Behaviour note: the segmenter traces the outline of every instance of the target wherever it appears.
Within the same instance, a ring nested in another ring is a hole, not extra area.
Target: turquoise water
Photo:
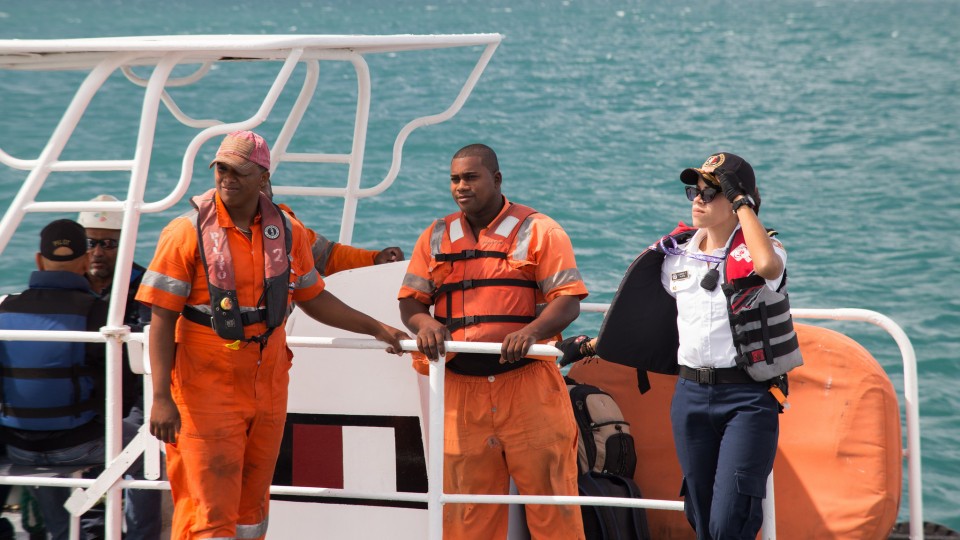
[[[689,214],[677,174],[718,149],[739,153],[754,164],[763,196],[763,221],[779,230],[788,253],[794,307],[856,307],[880,311],[897,321],[911,338],[919,360],[925,518],[960,529],[960,422],[955,411],[960,407],[960,296],[957,292],[960,240],[953,229],[960,216],[955,156],[960,143],[960,3],[953,1],[739,1],[681,0],[677,2],[593,1],[400,2],[383,0],[250,2],[246,0],[27,2],[0,2],[0,39],[204,33],[501,33],[506,37],[463,111],[449,122],[415,131],[406,145],[403,166],[395,186],[381,198],[360,202],[354,243],[367,247],[401,245],[407,252],[429,219],[451,212],[447,175],[450,154],[464,144],[482,140],[499,151],[506,195],[556,217],[571,235],[593,302],[609,302],[626,266],[644,246]],[[479,52],[468,50],[372,57],[374,98],[362,185],[372,186],[386,174],[395,133],[414,116],[439,112],[450,102]],[[0,72],[0,148],[18,158],[36,157],[80,81],[79,74],[38,74]],[[79,127],[64,159],[131,157],[141,97],[115,76]],[[212,73],[201,90],[172,89],[173,98],[192,116],[237,121],[251,114],[276,72],[237,64]],[[299,134],[303,150],[348,151],[352,109],[356,86],[352,71],[342,65],[321,65],[322,94],[333,104],[311,112]],[[147,199],[161,199],[177,180],[183,149],[196,131],[178,127],[166,112],[160,119]],[[0,290],[11,293],[25,284],[41,217],[31,217],[0,259]],[[38,199],[91,198],[101,192],[124,193],[121,174],[60,173]],[[853,336],[874,353],[899,388],[903,378],[894,341],[878,328],[860,323],[826,323]],[[290,199],[299,216],[329,237],[338,235],[340,205]],[[337,185],[347,169],[282,165],[274,176],[279,183]],[[145,217],[136,259],[146,264],[162,224],[186,208],[183,203],[163,214]],[[0,203],[5,207],[26,175],[5,168],[0,171]],[[274,139],[295,93],[290,91],[260,131]],[[198,159],[192,195],[211,185],[204,164],[216,149],[206,146]],[[594,333],[600,319],[586,315],[573,330]]]

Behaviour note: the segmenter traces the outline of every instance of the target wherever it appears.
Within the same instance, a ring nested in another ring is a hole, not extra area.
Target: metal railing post
[[[776,540],[776,519],[775,504],[774,481],[774,474],[772,470],[766,481],[766,497],[762,500],[763,522],[762,520],[761,536],[762,540]]]
[[[442,355],[438,361],[429,363],[430,390],[429,397],[429,441],[428,464],[428,528],[430,540],[441,540],[443,536],[443,503],[444,427],[444,417],[445,411],[443,398],[445,390],[445,355]]]

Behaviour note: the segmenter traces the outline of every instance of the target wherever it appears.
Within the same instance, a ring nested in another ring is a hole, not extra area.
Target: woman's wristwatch
[[[757,209],[756,208],[756,204],[753,198],[749,195],[744,195],[744,196],[732,203],[732,211],[736,214],[739,209],[743,206],[747,206],[753,210]]]

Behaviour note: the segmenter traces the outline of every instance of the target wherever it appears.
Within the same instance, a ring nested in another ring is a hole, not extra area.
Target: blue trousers
[[[778,404],[764,383],[710,385],[679,378],[671,405],[671,420],[679,462],[684,476],[681,490],[687,518],[696,532],[698,540],[727,540],[731,539],[754,540],[762,525],[762,500],[765,496],[766,480],[772,469],[777,447],[779,427]]]
[[[125,493],[124,511],[127,533],[124,538],[128,540],[158,540],[161,532],[161,492],[157,490],[141,490],[127,489]],[[105,450],[103,438],[71,447],[47,452],[29,451],[8,446],[7,453],[11,462],[22,465],[39,466],[83,465],[97,465],[102,470]],[[30,487],[31,492],[38,503],[46,528],[53,540],[68,540],[70,514],[63,506],[71,494],[72,489],[48,487],[36,488]],[[103,537],[103,514],[94,508],[81,517],[81,539],[93,539]],[[132,440],[143,421],[143,414],[135,407],[123,421],[123,443],[127,444]],[[138,476],[142,470],[142,457],[127,470]]]

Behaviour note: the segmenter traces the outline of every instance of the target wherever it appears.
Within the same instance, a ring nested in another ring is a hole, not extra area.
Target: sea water
[[[363,34],[502,33],[505,38],[463,110],[451,122],[414,131],[404,148],[402,168],[394,186],[380,198],[360,201],[353,244],[371,249],[397,244],[407,252],[430,219],[452,212],[448,175],[450,154],[465,144],[484,141],[499,152],[505,195],[555,217],[570,234],[593,302],[609,302],[627,265],[649,243],[691,213],[677,174],[719,150],[737,153],[753,163],[763,199],[761,218],[766,226],[776,228],[789,253],[789,286],[794,308],[858,307],[883,312],[902,326],[916,349],[919,370],[925,518],[960,529],[960,390],[959,195],[956,154],[960,145],[960,3],[953,0],[770,0],[642,2],[634,0],[492,1],[303,0],[31,1],[0,2],[0,39],[185,34]],[[370,57],[374,93],[362,186],[373,186],[387,174],[395,134],[413,117],[440,112],[450,104],[480,51],[469,49]],[[79,73],[0,73],[0,148],[17,158],[36,158],[83,77]],[[64,153],[64,159],[131,159],[142,98],[122,76],[114,76],[93,104]],[[242,64],[221,67],[200,90],[170,89],[172,97],[191,117],[238,121],[250,117],[276,75],[277,65],[266,69]],[[291,151],[348,152],[357,82],[351,66],[322,63],[320,93],[326,104],[310,110]],[[197,130],[180,127],[169,113],[161,111],[146,199],[164,198],[179,177],[184,149]],[[38,229],[52,216],[30,215],[0,258],[0,293],[23,289],[33,262]],[[125,176],[120,173],[57,173],[37,200],[89,199],[102,192],[125,196]],[[871,350],[900,389],[903,377],[895,342],[881,329],[860,323],[824,323],[847,333]],[[342,186],[347,167],[282,164],[273,175],[277,184]],[[341,204],[290,197],[287,201],[305,222],[332,239],[339,236]],[[188,208],[184,201],[168,211],[143,218],[135,259],[146,265],[163,224]],[[213,185],[206,164],[217,149],[212,142],[200,149],[189,194],[198,194]],[[297,92],[292,85],[260,131],[273,141]],[[27,173],[0,169],[0,206],[5,208]],[[594,334],[601,319],[587,314],[571,331]]]

